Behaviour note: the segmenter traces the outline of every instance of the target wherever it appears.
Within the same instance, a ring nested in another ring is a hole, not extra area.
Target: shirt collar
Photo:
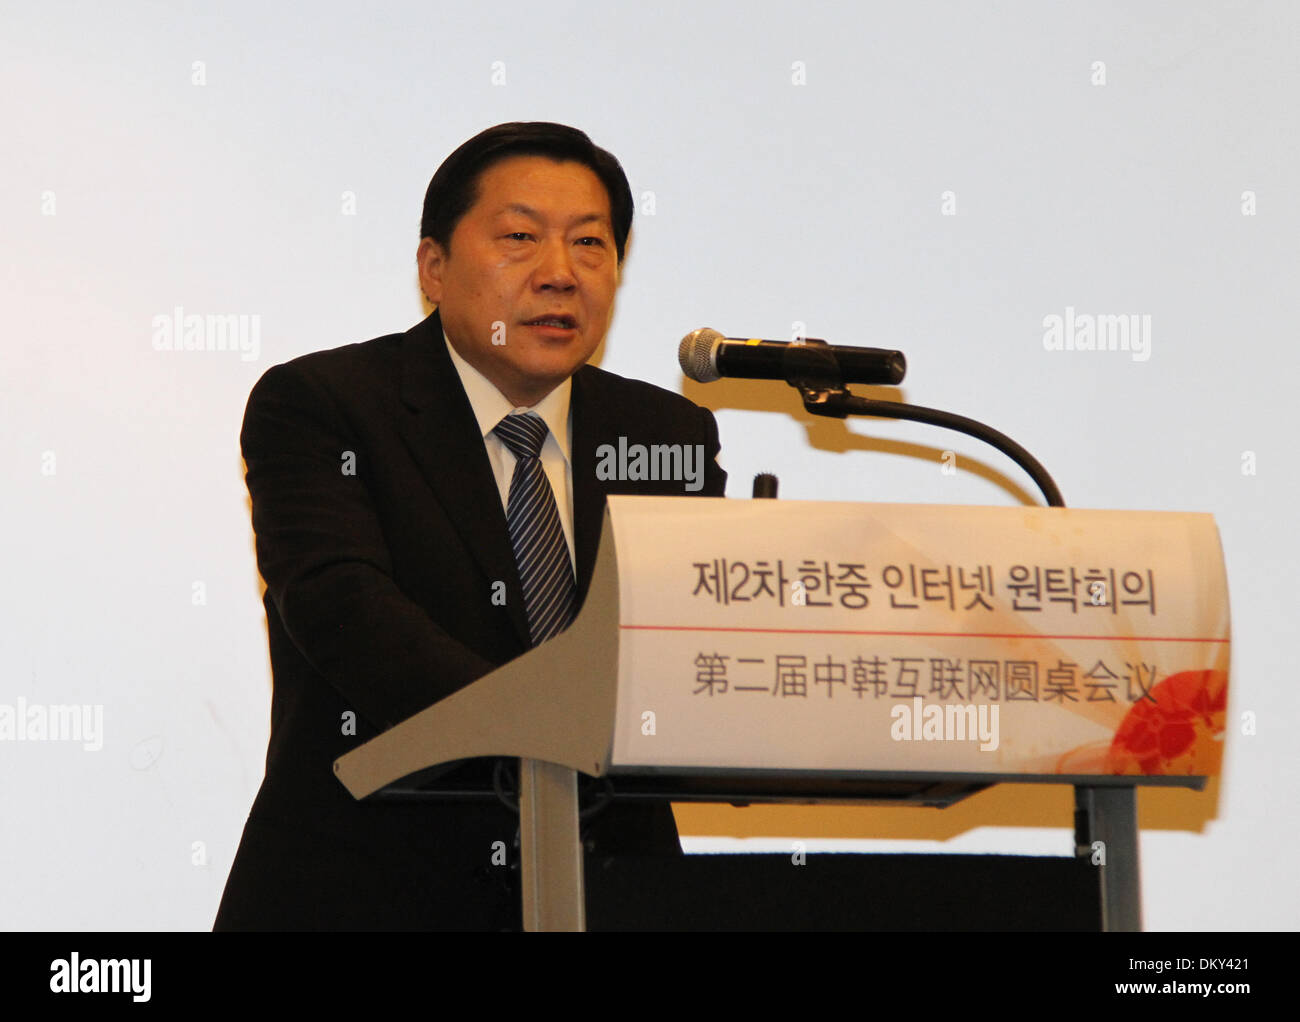
[[[481,435],[485,438],[506,415],[530,411],[538,415],[546,424],[550,433],[555,439],[566,461],[571,462],[569,420],[572,380],[567,378],[536,405],[526,408],[513,406],[494,384],[459,354],[451,343],[444,328],[443,337],[453,364],[459,376],[479,426]]]

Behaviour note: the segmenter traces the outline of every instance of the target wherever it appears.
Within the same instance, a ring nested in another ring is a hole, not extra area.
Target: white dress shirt
[[[571,443],[571,379],[567,379],[542,400],[530,408],[513,406],[491,381],[461,357],[449,340],[444,329],[444,340],[477,420],[504,509],[508,511],[509,490],[517,458],[494,432],[495,427],[507,414],[533,412],[546,423],[549,431],[539,456],[555,498],[562,527],[576,577],[573,530]]]

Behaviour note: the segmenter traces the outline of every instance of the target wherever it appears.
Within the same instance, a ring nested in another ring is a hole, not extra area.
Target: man
[[[608,329],[632,215],[631,191],[617,160],[576,129],[540,122],[499,125],[466,142],[439,167],[426,194],[417,259],[421,286],[436,311],[406,333],[305,356],[267,371],[251,393],[241,434],[266,611],[274,685],[266,776],[250,813],[216,921],[216,929],[519,929],[519,887],[499,850],[516,857],[517,814],[496,802],[355,802],[332,776],[332,760],[567,627],[590,583],[606,493],[723,495],[726,474],[714,462],[719,446],[714,417],[678,395],[585,365]],[[586,849],[595,854],[681,854],[669,806],[613,803],[583,827]],[[596,475],[597,448],[631,442],[703,445],[706,469],[704,481],[607,481]],[[475,760],[451,779],[483,785],[493,764]]]

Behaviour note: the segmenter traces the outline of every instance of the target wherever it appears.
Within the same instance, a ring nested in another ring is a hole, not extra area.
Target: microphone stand
[[[824,341],[809,338],[804,344],[790,344],[783,355],[783,371],[786,382],[799,391],[805,408],[812,414],[843,419],[850,414],[917,421],[958,431],[990,444],[1009,457],[1025,470],[1038,486],[1049,506],[1064,507],[1063,497],[1050,474],[1028,451],[1004,434],[973,419],[935,409],[898,402],[877,401],[852,394],[845,386],[838,363]]]

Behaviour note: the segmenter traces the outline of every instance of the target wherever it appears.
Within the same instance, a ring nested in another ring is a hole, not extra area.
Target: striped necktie
[[[566,629],[572,619],[576,601],[576,587],[568,549],[553,492],[540,460],[540,453],[548,432],[547,424],[537,415],[508,414],[493,430],[515,456],[516,461],[508,497],[507,522],[524,596],[533,647]]]

